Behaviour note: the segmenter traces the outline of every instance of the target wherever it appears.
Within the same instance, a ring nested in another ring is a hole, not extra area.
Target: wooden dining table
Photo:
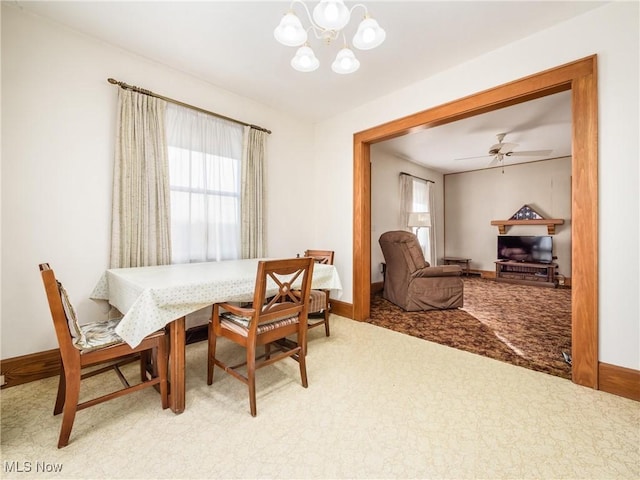
[[[138,345],[145,336],[161,328],[168,327],[170,348],[169,359],[170,389],[170,407],[174,413],[183,413],[186,404],[185,371],[185,316],[215,303],[226,302],[250,302],[253,298],[258,262],[267,258],[140,267],[109,269],[103,274],[91,295],[92,299],[106,301],[124,315],[116,329],[117,334],[132,347]],[[342,285],[335,266],[315,263],[313,271],[312,288],[332,290],[333,295],[341,295]]]

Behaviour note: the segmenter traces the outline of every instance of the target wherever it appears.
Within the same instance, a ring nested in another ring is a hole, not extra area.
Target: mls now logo
[[[27,473],[31,472],[46,473],[60,473],[62,470],[62,464],[40,461],[33,462],[31,461],[4,461],[3,470],[6,473]]]

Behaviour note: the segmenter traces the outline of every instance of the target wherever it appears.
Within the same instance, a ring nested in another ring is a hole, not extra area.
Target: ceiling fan
[[[460,158],[454,160],[466,160],[489,157],[493,157],[488,166],[491,167],[496,165],[504,160],[504,157],[517,156],[546,156],[550,154],[552,150],[513,151],[518,145],[518,143],[504,142],[503,141],[507,133],[500,133],[496,135],[498,142],[489,148],[488,154],[479,156]]]

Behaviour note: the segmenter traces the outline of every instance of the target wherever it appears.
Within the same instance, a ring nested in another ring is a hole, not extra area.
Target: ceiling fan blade
[[[547,156],[553,151],[550,149],[546,150],[528,151],[526,151],[512,152],[514,151],[505,154],[508,156]]]
[[[468,157],[458,158],[454,159],[454,161],[458,161],[475,159],[491,157],[493,155],[481,155],[483,156],[478,156]]]
[[[507,142],[502,144],[502,145],[499,149],[499,153],[506,154],[507,154],[513,151],[513,150],[520,144]]]
[[[500,160],[500,158],[497,154],[489,164],[488,167],[492,167],[498,164]]]

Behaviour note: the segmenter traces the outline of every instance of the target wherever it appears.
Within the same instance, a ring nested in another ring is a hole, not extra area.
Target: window
[[[414,178],[411,183],[412,185],[412,202],[411,211],[416,212],[430,212],[430,206],[428,182]],[[431,264],[436,264],[431,258],[431,247],[430,243],[431,235],[431,226],[424,226],[412,228],[414,235],[415,233],[423,249],[425,256],[425,260]]]
[[[237,124],[176,105],[167,105],[167,135],[171,205],[172,263],[183,263],[227,260],[240,258],[240,219],[242,139],[243,129]]]
[[[435,236],[435,229],[436,221],[433,209],[435,208],[434,199],[433,182],[422,179],[402,172],[400,176],[401,182],[400,217],[402,228],[409,227],[410,213],[425,213],[429,224],[428,226],[415,227],[411,227],[412,232],[416,235],[423,249],[425,260],[432,265],[437,265]]]

